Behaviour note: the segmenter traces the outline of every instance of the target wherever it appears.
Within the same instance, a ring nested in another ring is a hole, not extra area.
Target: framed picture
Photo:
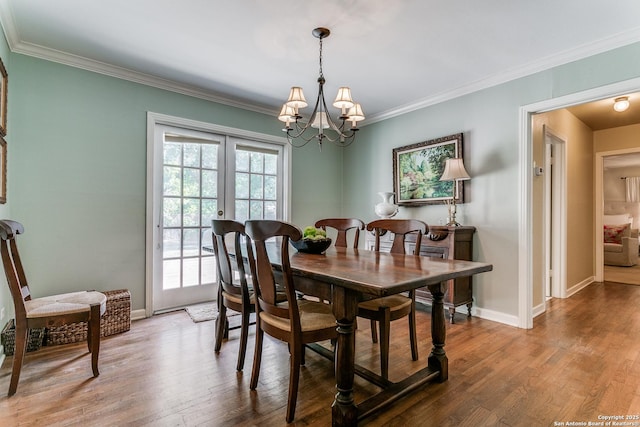
[[[7,187],[6,183],[7,181],[7,144],[4,138],[0,137],[0,192],[0,204],[6,203],[6,199]]]
[[[416,206],[430,204],[438,204],[455,199],[456,203],[463,203],[463,181],[440,181],[447,159],[462,157],[462,133],[452,135],[393,149],[393,168],[394,190],[396,197],[396,204],[404,206]]]
[[[5,66],[0,58],[0,133],[3,137],[7,135],[7,101],[8,79],[8,75]]]

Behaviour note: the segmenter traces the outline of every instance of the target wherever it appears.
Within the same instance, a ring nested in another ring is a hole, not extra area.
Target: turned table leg
[[[431,329],[433,346],[431,353],[428,358],[428,366],[434,370],[438,370],[440,374],[437,379],[440,383],[448,379],[448,360],[444,349],[446,333],[443,297],[446,289],[446,282],[438,284],[430,285],[428,287],[433,297],[432,310],[432,319]]]
[[[332,426],[352,426],[357,424],[357,409],[354,399],[353,389],[355,370],[355,329],[354,325],[357,309],[357,299],[355,294],[343,288],[335,287],[333,298],[333,309],[337,324],[338,337],[336,346],[335,369],[337,392],[332,407]]]

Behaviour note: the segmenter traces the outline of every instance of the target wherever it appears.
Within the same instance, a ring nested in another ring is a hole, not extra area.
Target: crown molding
[[[408,113],[465,95],[492,87],[572,62],[631,44],[635,43],[640,41],[640,28],[616,34],[593,43],[585,44],[541,59],[506,71],[495,75],[452,90],[443,92],[423,99],[414,103],[408,104],[367,118],[366,123],[370,124]]]
[[[277,109],[253,104],[221,96],[209,90],[179,83],[147,74],[74,55],[68,53],[21,41],[8,0],[0,0],[0,21],[9,47],[12,52],[26,55],[149,86],[233,107],[268,115],[277,115]],[[640,28],[615,34],[592,43],[582,45],[503,72],[451,90],[442,92],[405,105],[368,117],[360,126],[364,126],[402,115],[450,100],[462,96],[492,87],[591,56],[628,45],[640,41]]]

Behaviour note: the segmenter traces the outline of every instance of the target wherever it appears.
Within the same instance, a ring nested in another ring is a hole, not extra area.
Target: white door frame
[[[529,329],[533,327],[533,240],[532,236],[533,226],[533,193],[532,189],[533,177],[532,131],[531,118],[533,114],[550,111],[627,93],[640,91],[640,78],[633,79],[580,92],[527,105],[521,106],[519,113],[519,165],[520,175],[519,179],[520,187],[518,239],[519,244],[518,311],[518,327]],[[597,203],[595,208],[597,216],[598,207]],[[596,269],[600,263],[596,262]],[[601,234],[594,230],[596,235]]]
[[[287,142],[286,138],[218,125],[172,116],[147,111],[147,186],[146,209],[146,236],[145,299],[145,316],[150,317],[153,313],[153,283],[154,249],[153,244],[157,221],[154,215],[154,184],[153,167],[155,158],[158,154],[155,149],[155,131],[156,125],[167,125],[206,132],[222,134],[227,136],[259,141],[263,141],[283,145],[283,162],[284,168],[283,173],[288,184],[283,190],[283,202],[284,210],[283,215],[285,219],[290,218],[291,212],[291,147]]]
[[[567,180],[566,137],[561,136],[544,124],[543,129],[545,148],[545,187],[544,206],[545,251],[543,255],[545,262],[545,279],[550,282],[551,291],[550,296],[556,298],[566,298],[566,293],[567,231],[566,184]],[[546,290],[543,289],[543,302],[546,298]],[[553,158],[551,158],[551,152],[553,152]]]
[[[596,206],[595,215],[596,254],[595,258],[596,262],[595,281],[600,282],[604,281],[604,233],[600,231],[603,230],[604,200],[603,182],[604,164],[604,157],[618,155],[636,153],[640,153],[640,147],[631,148],[595,153],[595,202]]]

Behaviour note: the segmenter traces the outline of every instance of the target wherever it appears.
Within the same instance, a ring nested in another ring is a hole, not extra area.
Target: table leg
[[[443,300],[446,287],[446,282],[438,284],[430,285],[428,287],[433,297],[432,306],[432,317],[431,330],[433,346],[431,353],[428,358],[428,365],[430,369],[438,370],[440,374],[437,379],[440,383],[448,379],[448,360],[444,349],[446,334],[444,307]]]
[[[354,324],[357,312],[357,299],[355,293],[340,287],[335,287],[333,297],[333,309],[336,319],[338,335],[335,360],[335,371],[337,392],[332,407],[332,426],[353,426],[357,424],[357,409],[354,399],[353,389],[355,370],[355,331]]]

